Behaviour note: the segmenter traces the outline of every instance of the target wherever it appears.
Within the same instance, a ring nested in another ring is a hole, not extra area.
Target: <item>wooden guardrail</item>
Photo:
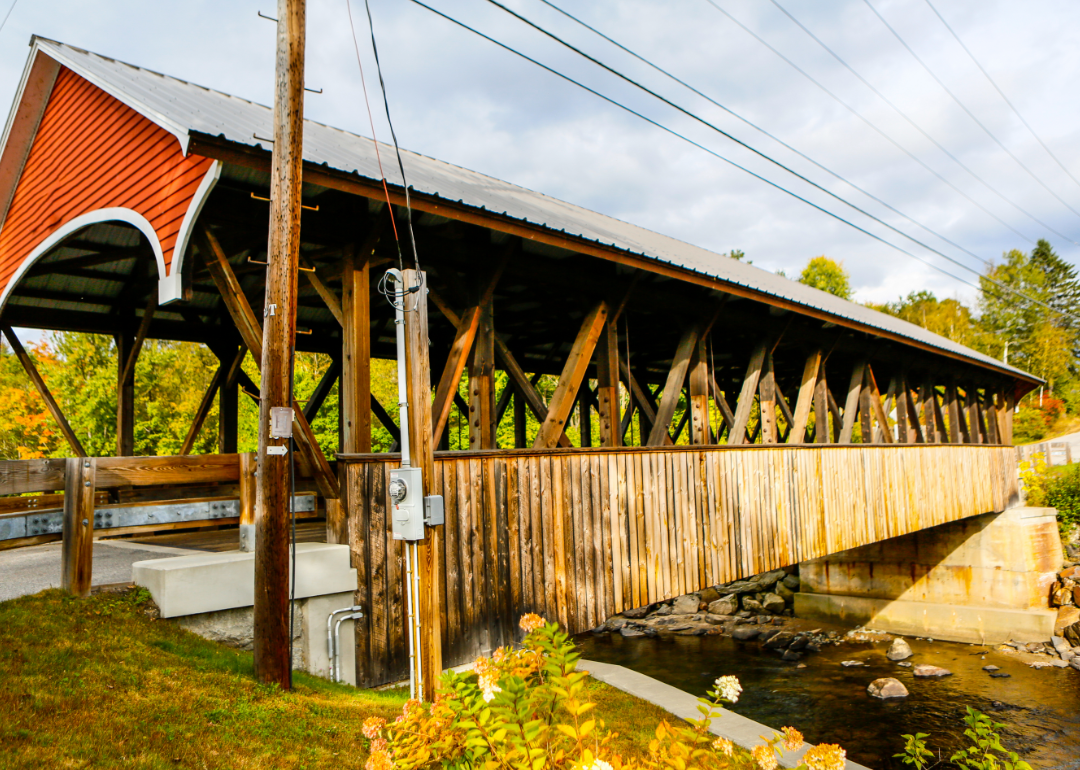
[[[514,639],[516,618],[535,611],[576,634],[596,626],[611,614],[755,574],[982,513],[1003,510],[1019,498],[1015,448],[980,445],[868,445],[760,446],[438,452],[431,492],[445,497],[446,524],[437,533],[444,663],[455,666]],[[398,679],[407,673],[401,545],[389,536],[388,471],[399,463],[395,455],[340,456],[353,562],[359,573],[358,603],[370,608],[358,625],[358,663],[361,682],[368,686]]]
[[[9,495],[0,499],[0,550],[62,540],[62,587],[80,596],[89,594],[92,571],[92,543],[96,532],[117,535],[148,531],[254,523],[254,455],[225,454],[188,456],[142,457],[70,458],[0,462],[0,495]],[[301,497],[302,516],[317,515],[314,498],[309,495]]]

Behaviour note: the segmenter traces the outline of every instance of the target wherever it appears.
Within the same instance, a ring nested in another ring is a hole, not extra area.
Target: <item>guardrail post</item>
[[[239,457],[240,518],[239,531],[239,550],[245,552],[253,552],[255,547],[255,508],[257,455],[253,453],[241,453]]]
[[[96,458],[66,458],[62,553],[62,588],[77,596],[89,596],[92,582],[93,534],[96,464]]]

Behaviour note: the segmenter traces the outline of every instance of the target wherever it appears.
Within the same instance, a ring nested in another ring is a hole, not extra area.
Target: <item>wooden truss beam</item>
[[[646,443],[650,446],[658,446],[664,444],[664,438],[668,433],[683,387],[692,357],[701,337],[701,327],[695,324],[685,331],[677,346],[663,390],[659,407]]]
[[[184,455],[190,454],[195,442],[212,407],[225,374],[225,368],[223,364],[219,364],[207,388],[204,393],[188,431],[179,454]]]
[[[564,432],[566,423],[596,346],[609,313],[609,305],[603,301],[596,304],[585,317],[569,353],[549,408],[547,417],[542,423],[534,444],[534,448],[553,448],[558,442],[559,437]]]
[[[229,262],[216,238],[208,228],[204,227],[199,231],[198,240],[200,249],[227,308],[244,342],[256,363],[261,369],[262,349],[262,328],[238,282]],[[337,500],[339,496],[338,482],[321,450],[306,418],[294,399],[295,439],[304,459],[309,465],[320,493],[324,498]]]
[[[5,324],[0,328],[11,346],[14,353],[45,403],[48,410],[61,431],[74,454],[81,458],[85,458],[87,454],[37,369],[10,326]]]
[[[864,374],[866,362],[861,360],[856,362],[853,368],[843,412],[842,426],[838,443],[849,445],[852,441],[853,430],[859,409],[860,398],[863,392]],[[863,437],[863,442],[868,444],[872,437],[868,434]]]
[[[815,349],[810,353],[805,362],[792,421],[792,427],[788,434],[788,443],[803,443],[809,421],[810,412],[813,405],[815,388],[822,357],[822,349]]]
[[[771,346],[767,341],[762,341],[753,350],[737,403],[733,426],[729,433],[728,444],[740,444],[745,443],[745,434],[753,408],[753,400],[758,388],[758,383],[764,364],[766,356]]]

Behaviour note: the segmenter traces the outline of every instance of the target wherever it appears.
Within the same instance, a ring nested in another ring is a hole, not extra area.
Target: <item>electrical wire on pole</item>
[[[486,0],[491,4],[503,10],[519,20],[584,58],[696,121],[713,130],[836,200],[921,247],[978,276],[983,280],[993,283],[999,288],[1012,293],[1028,301],[1039,302],[1035,299],[982,275],[977,271],[946,254],[922,242],[820,185],[688,110],[569,43],[558,36],[507,7],[497,0]]]
[[[1036,132],[980,62],[930,0],[924,0],[933,12],[968,56],[1026,128],[1047,153],[1071,180],[1080,188],[1080,181],[1076,178]]]
[[[995,221],[1022,239],[1033,245],[1035,240],[1021,232],[966,193],[864,116],[780,51],[765,40],[713,0],[704,0],[712,7],[773,53],[883,138],[922,167],[928,172]]]
[[[867,6],[897,40],[952,99],[987,135],[1035,181],[1072,213],[1080,217],[1080,213],[1054,191],[1011,151],[1001,141],[959,98],[941,79],[911,47],[906,41],[869,0],[863,0]]]
[[[899,115],[903,119],[989,191],[1024,215],[1050,232],[1075,245],[1080,245],[1076,240],[1060,232],[1038,218],[992,186],[933,137],[879,90],[874,86],[776,0],[768,0],[821,47]]]
[[[538,0],[607,41],[621,50],[732,116],[833,177],[898,215],[922,230],[987,265],[991,262],[929,227],[842,175],[829,168],[700,90],[694,86],[663,68],[548,0]]]

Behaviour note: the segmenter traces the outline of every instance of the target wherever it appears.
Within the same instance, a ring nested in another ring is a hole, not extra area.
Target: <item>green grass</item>
[[[408,695],[400,689],[382,692],[359,690],[296,672],[293,691],[286,692],[254,683],[252,655],[196,636],[167,621],[154,619],[153,607],[144,591],[100,594],[81,600],[53,590],[0,604],[0,768],[360,768],[366,759],[358,728],[369,714],[393,719]],[[620,734],[616,749],[626,758],[640,757],[658,722],[671,714],[590,679],[589,690],[607,727]]]

